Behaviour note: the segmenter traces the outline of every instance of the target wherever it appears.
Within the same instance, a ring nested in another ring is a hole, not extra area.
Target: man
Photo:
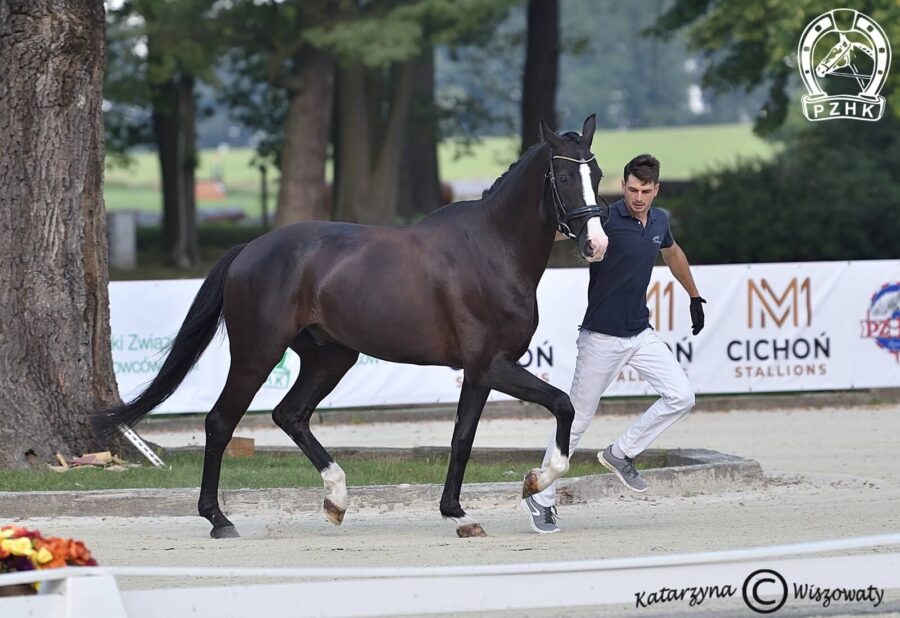
[[[604,227],[610,242],[604,260],[589,265],[588,307],[577,339],[578,354],[570,395],[575,411],[570,444],[571,455],[592,420],[602,395],[625,365],[629,364],[660,394],[660,398],[615,441],[597,455],[600,463],[614,473],[627,488],[636,492],[646,492],[646,484],[634,466],[633,459],[694,406],[694,394],[686,375],[671,352],[650,326],[646,295],[653,268],[659,254],[690,297],[690,311],[693,335],[697,335],[704,326],[703,303],[693,279],[686,256],[673,239],[666,212],[651,206],[659,190],[659,161],[645,153],[625,165],[622,186],[624,197],[610,206],[609,218]],[[554,483],[542,492],[522,501],[532,527],[541,534],[557,532]],[[554,450],[555,443],[552,438],[543,462],[545,466]]]

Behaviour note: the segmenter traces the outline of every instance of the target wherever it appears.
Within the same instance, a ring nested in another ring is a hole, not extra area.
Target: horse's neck
[[[541,201],[545,191],[544,176],[547,170],[549,159],[549,146],[545,143],[533,149],[520,161],[514,177],[507,178],[495,195],[489,196],[487,206],[493,230],[516,257],[524,275],[536,285],[547,265],[555,236],[555,223],[551,212],[542,219]]]

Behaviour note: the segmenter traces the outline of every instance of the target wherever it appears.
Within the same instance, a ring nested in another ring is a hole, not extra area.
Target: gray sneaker
[[[612,444],[603,450],[599,452],[597,456],[600,463],[610,471],[614,473],[627,488],[635,492],[642,493],[647,490],[647,485],[641,477],[635,467],[633,458],[626,457],[622,458],[615,457],[612,452]]]
[[[558,532],[559,528],[556,524],[557,515],[555,506],[545,507],[537,503],[531,496],[521,501],[522,507],[529,515],[529,522],[533,530],[540,534],[546,534]]]

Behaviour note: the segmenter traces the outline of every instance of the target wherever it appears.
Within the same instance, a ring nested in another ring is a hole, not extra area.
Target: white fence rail
[[[900,590],[900,551],[819,557],[824,553],[845,552],[900,545],[900,534],[728,551],[653,557],[550,563],[452,567],[280,569],[198,568],[74,568],[0,575],[0,586],[42,580],[42,595],[0,598],[0,617],[34,616],[64,618],[99,616],[106,618],[222,618],[275,615],[306,616],[366,616],[482,612],[488,611],[614,605],[646,606],[668,603],[673,612],[690,608],[699,609],[712,598],[727,599],[731,609],[747,608],[750,604],[769,613],[781,605],[799,603],[796,590],[827,591],[833,607],[869,609],[883,601],[886,590]],[[119,591],[115,577],[149,577],[257,579],[301,579],[297,582]],[[847,591],[860,597],[850,600],[833,591]]]

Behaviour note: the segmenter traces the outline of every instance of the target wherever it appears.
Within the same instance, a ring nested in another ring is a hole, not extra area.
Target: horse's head
[[[541,136],[550,146],[551,152],[548,170],[548,175],[551,204],[544,204],[555,212],[558,230],[565,235],[576,240],[580,255],[589,262],[603,260],[608,244],[608,239],[601,222],[601,211],[597,204],[598,186],[603,174],[590,149],[596,123],[595,116],[591,115],[585,120],[581,136],[574,132],[553,133],[542,120],[540,126]]]
[[[815,70],[817,77],[822,78],[837,69],[847,67],[850,63],[850,54],[852,49],[852,45],[844,33],[840,33],[839,40],[820,62],[816,65]]]

